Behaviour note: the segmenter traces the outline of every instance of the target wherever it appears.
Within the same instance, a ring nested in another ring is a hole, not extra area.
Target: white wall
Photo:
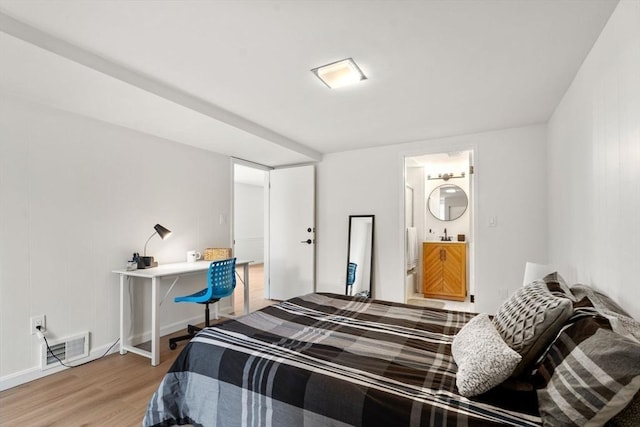
[[[477,211],[476,250],[476,311],[494,312],[507,293],[521,286],[525,262],[529,260],[546,262],[547,201],[546,164],[546,125],[538,125],[519,128],[414,143],[343,152],[325,155],[318,167],[318,192],[317,291],[344,293],[348,222],[348,214],[376,214],[375,226],[373,294],[375,298],[403,302],[404,298],[404,192],[404,156],[476,148]],[[489,216],[498,216],[498,227],[488,228]]]
[[[264,206],[265,202],[264,188],[260,186],[238,183],[234,184],[234,230],[234,238],[235,242],[234,251],[234,255],[239,259],[252,260],[256,263],[264,263]]]
[[[565,267],[572,279],[592,285],[605,291],[637,318],[640,318],[640,207],[640,2],[621,0],[551,119],[549,125],[549,207],[550,229],[549,250],[551,263]]]
[[[29,333],[29,316],[45,314],[49,339],[56,339],[87,330],[91,332],[91,351],[104,351],[119,335],[119,304],[118,277],[110,271],[122,267],[134,251],[140,251],[158,222],[172,230],[174,234],[164,242],[155,236],[149,243],[147,251],[161,263],[185,260],[186,250],[230,246],[230,231],[228,223],[220,225],[218,220],[220,213],[228,219],[230,210],[230,158],[36,105],[2,94],[0,104],[0,385],[6,386],[16,379],[39,374],[39,340]],[[194,304],[177,305],[160,311],[161,329],[182,328],[184,319],[202,315],[202,307]],[[202,277],[184,277],[164,304],[173,305],[173,296],[201,289],[204,283]],[[132,332],[139,335],[149,330],[149,321],[139,321]],[[136,300],[150,296],[148,292],[134,292]],[[161,290],[163,296],[169,284],[165,283]]]

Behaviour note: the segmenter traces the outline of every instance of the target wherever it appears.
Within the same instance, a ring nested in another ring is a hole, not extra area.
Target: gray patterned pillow
[[[612,330],[628,340],[636,342],[640,344],[640,323],[634,319],[605,309],[604,314],[611,324]],[[616,427],[637,427],[640,419],[640,392],[638,392],[624,410],[623,410],[610,421],[608,425]]]
[[[625,408],[631,411],[637,410],[637,406],[628,406],[640,388],[640,343],[628,339],[614,332],[607,320],[599,316],[578,318],[575,322],[564,328],[547,353],[537,373],[540,384],[537,391],[540,413],[544,425],[581,426],[593,425],[601,426]],[[621,414],[615,422],[629,422],[628,414]]]
[[[451,351],[458,368],[456,376],[456,385],[461,396],[469,397],[484,393],[507,379],[521,359],[520,355],[509,347],[503,340],[495,328],[488,314],[479,314],[467,323],[453,339]]]
[[[494,325],[506,343],[522,356],[522,360],[515,369],[512,376],[517,377],[523,374],[551,343],[564,323],[572,315],[572,303],[571,299],[554,296],[543,281],[537,281],[519,289],[499,308],[493,320]]]

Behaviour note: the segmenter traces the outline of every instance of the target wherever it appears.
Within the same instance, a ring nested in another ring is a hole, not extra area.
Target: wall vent
[[[42,356],[41,363],[41,369],[43,370],[55,367],[60,366],[58,359],[65,363],[75,361],[89,356],[89,331],[78,335],[54,341],[49,341],[49,345],[50,351],[48,351],[45,343],[43,341],[41,352]]]

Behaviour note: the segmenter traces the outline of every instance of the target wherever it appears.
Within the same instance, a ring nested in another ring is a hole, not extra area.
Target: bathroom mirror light
[[[448,181],[449,179],[456,178],[464,178],[466,174],[465,173],[464,171],[459,174],[460,175],[456,175],[453,173],[445,173],[443,174],[441,173],[436,176],[434,176],[430,174],[427,175],[427,179],[430,180],[443,179],[441,180]]]

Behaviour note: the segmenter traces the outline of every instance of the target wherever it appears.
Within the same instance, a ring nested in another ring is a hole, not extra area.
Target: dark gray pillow
[[[528,372],[531,366],[554,339],[566,320],[571,316],[573,308],[572,301],[567,298],[555,296],[543,281],[536,281],[517,290],[498,310],[493,320],[494,325],[506,343],[522,356],[522,360],[515,369],[512,376],[517,377]]]
[[[601,312],[607,310],[630,317],[630,314],[627,312],[608,296],[601,292],[597,291],[589,286],[581,284],[576,284],[570,288],[572,293],[574,294],[577,300],[587,297],[592,302],[593,306]]]

